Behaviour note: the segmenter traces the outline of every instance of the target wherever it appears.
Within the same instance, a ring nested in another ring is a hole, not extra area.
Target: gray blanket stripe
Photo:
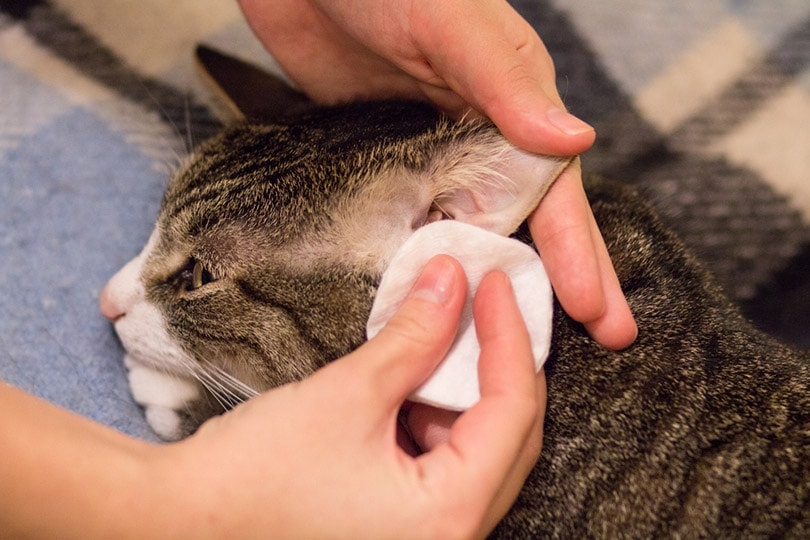
[[[768,100],[792,82],[799,74],[810,66],[810,18],[800,24],[783,38],[774,49],[759,62],[755,63],[736,81],[714,99],[705,104],[698,112],[678,127],[668,139],[668,144],[672,149],[698,151],[733,129],[759,110]]]
[[[584,157],[585,170],[619,178],[636,185],[718,278],[728,293],[744,306],[746,314],[768,330],[794,342],[810,346],[810,339],[804,326],[810,319],[809,310],[799,301],[784,301],[785,297],[810,299],[810,252],[810,229],[797,210],[754,172],[721,159],[708,159],[699,153],[707,145],[725,135],[757,111],[810,65],[810,20],[801,21],[762,58],[739,77],[725,91],[686,120],[668,136],[663,135],[641,116],[617,82],[613,81],[566,15],[545,1],[516,0],[511,3],[530,21],[542,36],[558,68],[558,85],[569,108],[595,126],[599,135],[594,147]]]
[[[38,43],[94,80],[114,90],[121,96],[148,109],[155,110],[175,129],[182,140],[200,142],[216,133],[223,126],[204,105],[197,103],[190,97],[155,79],[142,76],[128,67],[124,62],[84,29],[48,2],[43,1],[29,2],[4,2],[0,8],[21,21],[27,31]]]

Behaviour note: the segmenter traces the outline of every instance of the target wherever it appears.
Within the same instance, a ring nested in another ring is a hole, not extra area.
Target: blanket
[[[193,47],[202,42],[271,70],[279,70],[249,31],[235,3],[227,0],[49,0],[0,0],[0,378],[53,402],[136,437],[155,439],[129,394],[120,345],[98,309],[99,292],[108,278],[140,249],[148,237],[169,174],[194,146],[221,128],[223,118],[193,69]],[[597,145],[582,158],[586,172],[614,176],[636,186],[711,270],[748,316],[772,334],[802,346],[810,346],[810,4],[805,0],[685,0],[677,3],[663,0],[513,0],[513,5],[534,25],[555,60],[559,87],[569,109],[597,128]]]

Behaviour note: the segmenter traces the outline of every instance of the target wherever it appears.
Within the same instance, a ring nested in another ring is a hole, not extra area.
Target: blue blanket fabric
[[[243,23],[235,3],[210,0],[120,2],[106,0],[0,1],[0,378],[61,405],[137,437],[155,439],[129,394],[120,345],[97,308],[99,292],[108,278],[140,249],[148,237],[169,172],[189,149],[221,125],[191,66],[193,46],[201,41],[272,68],[272,64]],[[560,88],[572,110],[596,126],[600,141],[584,158],[586,171],[617,175],[639,187],[715,273],[732,296],[764,327],[798,343],[810,345],[810,178],[810,4],[804,0],[666,2],[559,0],[554,2],[526,0],[513,2],[537,28],[557,62]]]
[[[0,304],[3,316],[0,322],[0,366],[5,380],[90,417],[142,437],[152,436],[130,398],[121,359],[121,351],[108,323],[98,314],[98,294],[106,279],[131,256],[138,243],[145,243],[166,176],[151,168],[150,160],[141,155],[121,136],[89,111],[79,109],[53,120],[46,131],[38,131],[19,138],[17,148],[6,153],[0,163],[0,213],[2,217],[2,258],[0,262]],[[42,99],[57,100],[58,96],[43,95]]]

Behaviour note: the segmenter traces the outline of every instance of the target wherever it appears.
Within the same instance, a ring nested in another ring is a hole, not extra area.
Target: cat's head
[[[153,234],[143,252],[111,279],[103,294],[102,308],[114,324],[128,353],[139,362],[172,371],[183,371],[196,364],[214,364],[259,390],[304,377],[318,367],[356,347],[364,338],[364,327],[378,282],[393,254],[414,230],[434,219],[460,219],[506,235],[512,233],[536,204],[549,182],[559,174],[567,161],[531,156],[509,145],[491,124],[477,120],[449,122],[425,105],[408,102],[381,102],[315,110],[296,119],[276,124],[243,123],[204,145],[169,184]]]
[[[352,350],[365,339],[365,325],[380,278],[400,245],[419,227],[436,219],[457,219],[506,235],[515,231],[570,160],[530,155],[510,145],[490,123],[479,119],[449,121],[427,105],[404,101],[360,103],[328,108],[299,107],[295,97],[278,101],[280,107],[299,110],[294,115],[263,111],[260,120],[243,121],[202,146],[172,179],[165,194],[152,235],[143,251],[112,278],[101,295],[102,312],[113,322],[127,353],[131,386],[144,388],[145,396],[134,396],[143,404],[164,399],[151,397],[153,382],[134,383],[135,365],[172,376],[167,394],[190,394],[174,400],[174,404],[195,398],[192,389],[174,382],[194,377],[218,399],[233,402],[261,390],[303,378],[322,365]]]

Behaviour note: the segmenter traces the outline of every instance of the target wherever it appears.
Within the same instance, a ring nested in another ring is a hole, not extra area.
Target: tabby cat
[[[153,235],[142,252],[113,278],[103,294],[103,311],[112,320],[125,348],[132,391],[154,429],[167,440],[188,436],[206,419],[267,388],[302,378],[361,344],[376,287],[392,255],[410,233],[440,212],[443,219],[464,219],[510,234],[536,202],[523,193],[510,200],[515,189],[539,189],[558,172],[554,160],[530,157],[513,148],[485,121],[450,122],[425,105],[408,102],[379,102],[310,109],[281,119],[244,121],[202,146],[168,186]],[[492,536],[510,538],[787,536],[809,537],[810,527],[810,356],[774,341],[747,323],[704,269],[633,191],[617,182],[593,178],[586,183],[589,196],[640,331],[636,344],[621,352],[607,351],[591,340],[583,328],[555,305],[551,352],[546,363],[548,398],[543,451],[518,500]],[[515,235],[530,243],[523,227]],[[508,206],[508,219],[497,213]]]

